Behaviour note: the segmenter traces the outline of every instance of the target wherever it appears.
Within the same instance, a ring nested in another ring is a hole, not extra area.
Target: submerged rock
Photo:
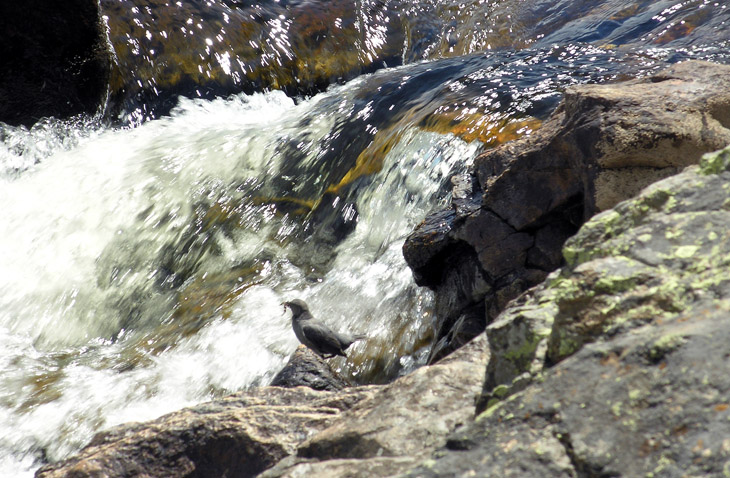
[[[323,91],[330,84],[347,80],[365,72],[370,72],[387,65],[401,64],[403,33],[398,28],[394,12],[377,3],[361,8],[347,0],[292,2],[267,1],[249,2],[218,0],[202,2],[169,2],[162,0],[101,0],[102,13],[108,18],[109,40],[114,49],[117,63],[110,83],[110,99],[116,109],[127,113],[135,111],[143,118],[165,115],[176,103],[177,95],[206,99],[233,94],[281,89],[292,95],[305,95]]]
[[[451,437],[446,448],[407,476],[722,476],[730,471],[730,374],[730,276],[727,272],[730,259],[730,210],[727,199],[730,188],[730,149],[704,157],[700,167],[692,167],[680,174],[650,186],[637,197],[590,219],[563,249],[568,263],[542,284],[515,300],[487,329],[491,351],[481,406],[487,409],[470,425]]]
[[[541,281],[561,264],[560,247],[587,218],[632,196],[654,181],[675,174],[688,165],[697,163],[703,153],[721,148],[730,142],[730,89],[730,67],[706,62],[692,61],[673,66],[651,77],[616,84],[575,86],[567,89],[564,100],[550,119],[532,135],[486,152],[475,161],[473,177],[461,181],[449,211],[438,212],[427,218],[407,239],[404,245],[404,255],[419,285],[427,286],[436,292],[436,342],[431,354],[432,362],[455,349],[491,322],[510,300]]]

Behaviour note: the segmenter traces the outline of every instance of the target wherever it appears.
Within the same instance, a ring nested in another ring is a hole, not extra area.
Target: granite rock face
[[[554,273],[543,283],[516,299],[487,329],[491,353],[485,383],[485,391],[480,402],[481,408],[523,388],[541,373],[545,364],[555,364],[570,356],[586,344],[643,325],[681,314],[700,303],[724,301],[728,279],[723,273],[728,261],[728,192],[730,186],[725,168],[730,161],[730,149],[703,156],[701,165],[648,187],[635,200],[627,201],[593,218],[583,226],[578,234],[568,240],[563,250],[567,261],[566,266]]]
[[[385,386],[352,387],[335,392],[316,391],[306,387],[287,388],[263,387],[167,415],[148,423],[123,425],[99,434],[77,455],[63,462],[43,467],[35,474],[39,478],[64,477],[126,477],[135,476],[158,477],[238,477],[257,476],[270,467],[264,476],[353,476],[353,470],[360,470],[363,476],[384,476],[406,471],[436,448],[445,444],[447,435],[473,418],[475,401],[480,391],[486,359],[486,338],[482,336],[440,364],[422,368]]]
[[[727,271],[730,264],[730,148],[704,157],[700,165],[648,187],[638,197],[590,219],[565,246],[566,266],[552,274],[547,281],[514,301],[487,329],[491,351],[480,409],[485,409],[474,422],[453,434],[444,448],[407,476],[601,476],[724,476],[730,473],[730,277]]]
[[[541,281],[561,264],[560,247],[587,218],[634,195],[653,182],[677,173],[688,165],[697,163],[703,153],[719,149],[730,143],[730,89],[730,66],[691,61],[673,66],[654,76],[611,85],[584,85],[568,88],[564,100],[549,120],[532,135],[486,152],[476,160],[472,177],[458,179],[455,185],[451,210],[438,212],[428,218],[405,240],[404,253],[418,283],[436,291],[436,341],[431,356],[432,362],[455,349],[491,322],[510,300]]]

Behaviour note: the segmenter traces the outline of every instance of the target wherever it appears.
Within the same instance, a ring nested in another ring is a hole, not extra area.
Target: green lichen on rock
[[[730,171],[730,147],[725,148],[725,149],[703,155],[700,161],[700,170],[703,175],[719,174],[726,171]]]
[[[730,274],[726,273],[730,251],[730,239],[726,231],[730,216],[725,208],[727,179],[722,174],[707,180],[698,175],[711,170],[717,173],[727,170],[730,148],[705,156],[706,168],[690,168],[683,173],[651,186],[636,198],[619,204],[612,210],[601,214],[588,221],[575,236],[568,241],[564,249],[567,265],[549,286],[554,290],[558,310],[549,342],[548,357],[553,364],[573,354],[585,344],[614,334],[623,329],[636,327],[657,320],[672,320],[685,310],[696,296],[715,296],[730,285]]]
[[[685,338],[683,335],[675,333],[671,333],[661,337],[654,342],[648,353],[648,357],[653,361],[657,362],[679,347],[685,342]]]
[[[701,175],[707,171],[696,167],[648,187],[638,196],[592,218],[565,244],[563,252],[567,265],[550,276],[543,285],[531,291],[525,303],[549,305],[543,326],[552,329],[546,343],[544,334],[528,329],[514,315],[515,309],[507,309],[501,319],[499,336],[504,339],[492,349],[494,365],[490,384],[494,387],[512,383],[523,373],[533,376],[538,368],[527,359],[535,359],[538,344],[547,343],[547,349],[544,356],[548,363],[555,364],[576,353],[585,345],[652,322],[676,320],[699,297],[717,297],[730,287],[730,233],[726,232],[730,214],[724,206],[729,189],[727,175],[716,175],[708,179]],[[704,157],[717,173],[725,170],[730,153],[728,149]],[[509,362],[510,373],[497,380],[496,363],[503,367]],[[662,355],[665,343],[659,343],[650,357]],[[519,339],[505,340],[518,330]],[[491,398],[501,398],[485,387]]]
[[[591,221],[583,225],[581,232],[585,237],[597,240],[610,238],[615,231],[615,227],[620,224],[622,219],[620,214],[613,209],[599,214],[593,217]],[[581,241],[577,241],[573,238],[568,240],[563,248],[563,255],[567,263],[570,267],[574,267],[584,262],[586,262],[600,255],[602,250],[586,248]]]
[[[478,410],[483,410],[523,389],[538,377],[543,368],[547,346],[546,342],[552,330],[552,325],[557,309],[554,304],[554,290],[544,291],[544,286],[540,286],[544,293],[532,295],[528,294],[517,299],[507,313],[503,313],[500,318],[487,327],[490,355],[487,368],[483,392],[477,406]]]
[[[494,388],[492,392],[493,396],[499,398],[504,398],[509,393],[509,389],[507,385],[502,384]]]

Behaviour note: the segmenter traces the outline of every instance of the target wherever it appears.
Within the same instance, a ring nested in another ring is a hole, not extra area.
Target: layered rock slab
[[[100,433],[77,455],[65,461],[41,468],[35,475],[39,478],[64,477],[165,477],[169,476],[186,477],[255,476],[281,459],[295,452],[298,444],[308,437],[328,427],[343,411],[372,393],[372,387],[360,387],[336,394],[302,387],[291,389],[275,387],[264,387],[248,392],[242,392],[223,399],[178,411],[150,422],[122,425]]]
[[[434,449],[445,444],[447,435],[473,418],[475,400],[481,389],[486,358],[486,337],[482,336],[440,364],[422,368],[385,386],[367,386],[347,388],[336,392],[317,391],[304,387],[288,388],[264,387],[177,412],[147,423],[123,425],[99,434],[78,455],[63,462],[43,467],[35,475],[40,478],[61,477],[127,477],[131,476],[230,477],[257,476],[274,465],[263,476],[362,476],[388,476],[406,471]]]
[[[427,286],[436,292],[436,342],[431,355],[432,362],[451,352],[491,322],[510,300],[541,281],[561,264],[560,247],[586,219],[637,193],[650,183],[677,173],[685,166],[697,163],[703,153],[721,148],[730,142],[730,124],[727,113],[730,109],[730,66],[691,61],[673,66],[654,76],[611,85],[582,85],[569,88],[562,103],[543,127],[524,139],[508,143],[477,158],[471,177],[458,179],[455,185],[451,210],[438,212],[428,217],[406,240],[403,253],[419,285]]]
[[[730,258],[730,148],[703,158],[701,165],[646,188],[635,200],[627,201],[589,220],[564,248],[568,264],[511,304],[487,330],[491,350],[480,413],[475,422],[453,434],[444,448],[407,476],[668,476],[723,476],[730,472],[730,276],[727,272]]]
[[[299,446],[296,456],[285,459],[262,475],[268,478],[279,477],[312,476],[344,477],[349,476],[391,476],[401,473],[414,466],[418,459],[426,457],[432,450],[446,443],[446,438],[454,429],[471,421],[474,413],[475,391],[481,388],[484,366],[487,357],[486,338],[483,334],[437,365],[421,368],[380,389],[375,394],[348,410],[336,424],[306,440]]]

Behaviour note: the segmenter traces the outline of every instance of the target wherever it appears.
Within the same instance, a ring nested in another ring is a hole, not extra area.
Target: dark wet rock
[[[495,318],[508,302],[539,282],[561,265],[560,248],[587,218],[632,196],[654,181],[673,175],[688,165],[697,163],[703,153],[721,148],[730,142],[730,124],[726,113],[730,108],[730,66],[694,61],[675,65],[651,77],[610,85],[582,85],[569,88],[562,103],[544,126],[529,136],[486,152],[475,161],[472,178],[460,179],[455,186],[451,209],[433,213],[406,240],[403,251],[418,283],[436,291],[435,345],[431,357],[432,361],[458,347],[464,340],[461,331],[470,330],[476,333]],[[486,316],[464,312],[485,310]],[[461,337],[452,344],[451,336]]]
[[[301,344],[292,356],[287,364],[273,379],[271,386],[291,388],[299,386],[305,386],[317,390],[335,391],[344,389],[348,384],[345,379],[333,370],[326,361],[306,347]]]
[[[0,71],[0,121],[12,125],[31,126],[43,117],[66,118],[83,113],[92,114],[99,112],[104,105],[111,65],[111,55],[107,47],[97,1],[89,0],[70,0],[66,2],[35,2],[30,6],[24,2],[6,1],[0,5],[0,19],[3,39],[0,43],[0,56],[2,60]]]
[[[151,422],[122,425],[100,433],[76,456],[62,462],[41,468],[35,475],[39,478],[62,477],[110,477],[137,476],[160,477],[216,477],[227,476],[248,477],[255,476],[288,455],[295,453],[297,445],[306,438],[326,428],[341,416],[342,412],[372,393],[370,387],[361,387],[334,394],[302,387],[291,389],[276,387],[263,387],[169,414]]]
[[[730,471],[730,374],[730,276],[727,272],[730,253],[730,148],[704,157],[701,164],[646,188],[640,195],[590,219],[563,248],[568,263],[544,282],[513,301],[486,330],[491,351],[477,420],[454,434],[443,449],[406,476],[422,476],[722,476]]]
[[[405,244],[403,251],[404,256],[413,271],[415,280],[418,285],[428,285],[440,282],[443,268],[435,266],[435,264],[445,265],[447,257],[442,257],[441,252],[454,243],[450,236],[454,226],[454,222],[457,217],[456,212],[445,210],[428,216],[416,229]],[[435,267],[425,267],[432,265]]]

